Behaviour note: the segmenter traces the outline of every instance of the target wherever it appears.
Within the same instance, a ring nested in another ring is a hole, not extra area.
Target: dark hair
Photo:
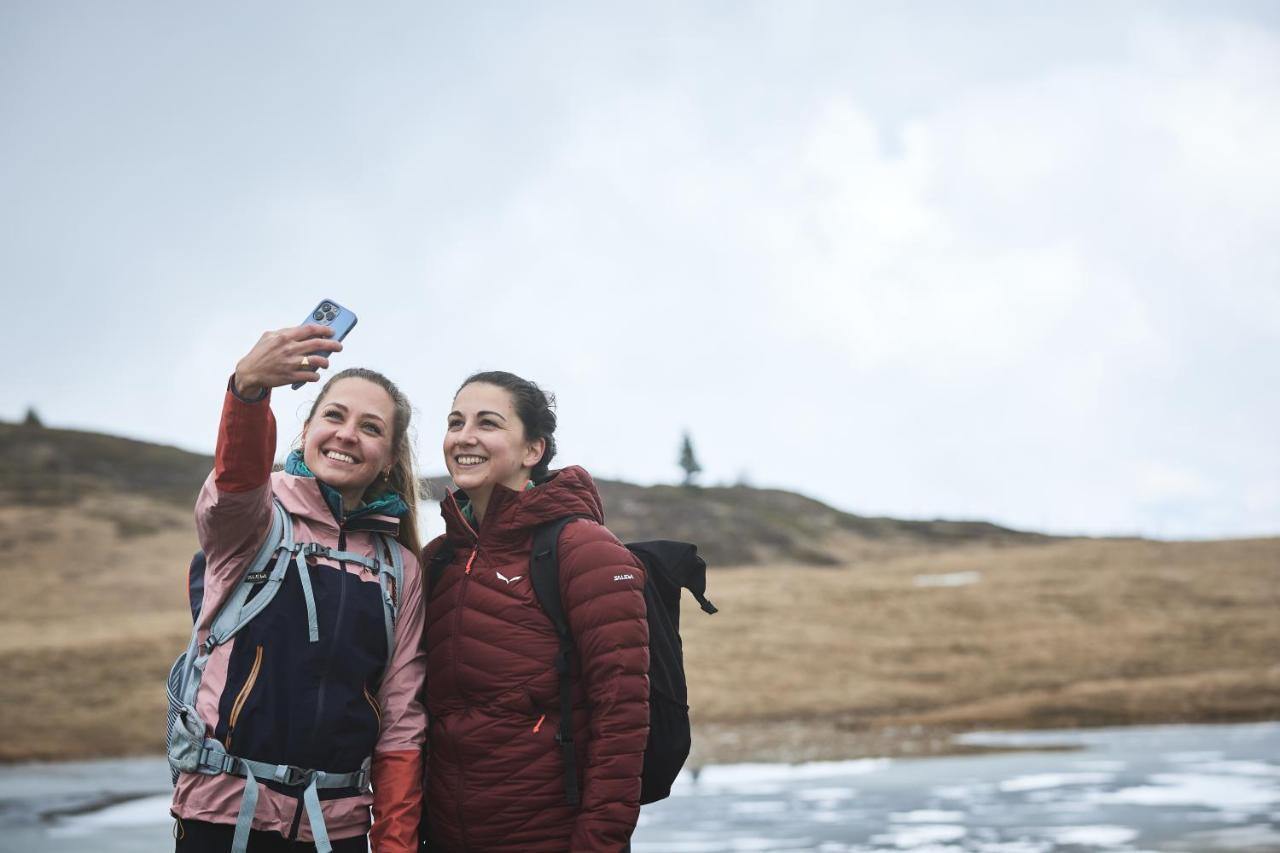
[[[535,383],[505,371],[486,371],[473,374],[462,383],[455,395],[468,385],[475,383],[486,383],[502,388],[510,394],[517,415],[522,422],[526,441],[541,439],[545,442],[544,452],[531,471],[531,478],[535,483],[544,480],[548,473],[549,464],[556,454],[556,442],[554,436],[557,424],[554,393],[546,392]]]
[[[388,489],[398,493],[408,507],[407,513],[402,517],[397,538],[415,556],[421,551],[418,532],[418,480],[415,474],[412,440],[409,430],[412,412],[410,402],[395,384],[384,375],[371,369],[355,367],[342,370],[328,379],[312,406],[305,421],[309,424],[332,386],[340,380],[355,378],[371,382],[386,391],[392,400],[394,410],[391,441],[394,461],[387,478],[379,477],[367,488],[363,497],[367,501],[376,498]]]

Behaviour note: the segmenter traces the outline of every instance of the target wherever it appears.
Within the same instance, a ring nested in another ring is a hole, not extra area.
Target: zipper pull
[[[533,733],[538,733],[542,725],[546,718],[546,714],[544,712],[539,718],[533,728]]]
[[[465,574],[469,575],[471,572],[472,565],[478,551],[478,545],[472,551],[466,563],[464,573]]]

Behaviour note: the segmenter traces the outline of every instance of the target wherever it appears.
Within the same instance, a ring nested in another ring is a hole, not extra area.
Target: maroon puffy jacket
[[[430,594],[424,638],[427,655],[426,703],[429,717],[429,749],[426,800],[433,851],[619,851],[625,848],[638,818],[641,771],[648,730],[648,639],[641,565],[603,525],[601,500],[587,471],[569,466],[535,488],[520,492],[496,486],[478,531],[468,522],[452,494],[441,503],[447,533],[426,547],[424,566],[447,539],[454,555]],[[560,714],[559,685],[553,662],[559,646],[554,627],[537,603],[529,578],[531,540],[535,526],[567,515],[586,516],[565,526],[559,545],[560,581],[564,610],[577,645],[580,667],[574,693],[574,726],[583,799],[577,809],[566,804],[561,748],[556,740]]]

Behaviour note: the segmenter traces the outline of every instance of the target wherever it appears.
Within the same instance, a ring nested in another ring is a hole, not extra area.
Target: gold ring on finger
[[[300,366],[304,369],[308,370],[311,369],[311,365],[310,360],[308,355],[301,356]]]

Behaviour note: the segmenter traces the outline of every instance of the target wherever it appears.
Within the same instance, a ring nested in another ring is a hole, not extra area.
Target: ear
[[[546,449],[546,442],[544,438],[537,438],[527,444],[525,456],[523,460],[523,467],[528,468],[532,468],[538,463]]]

